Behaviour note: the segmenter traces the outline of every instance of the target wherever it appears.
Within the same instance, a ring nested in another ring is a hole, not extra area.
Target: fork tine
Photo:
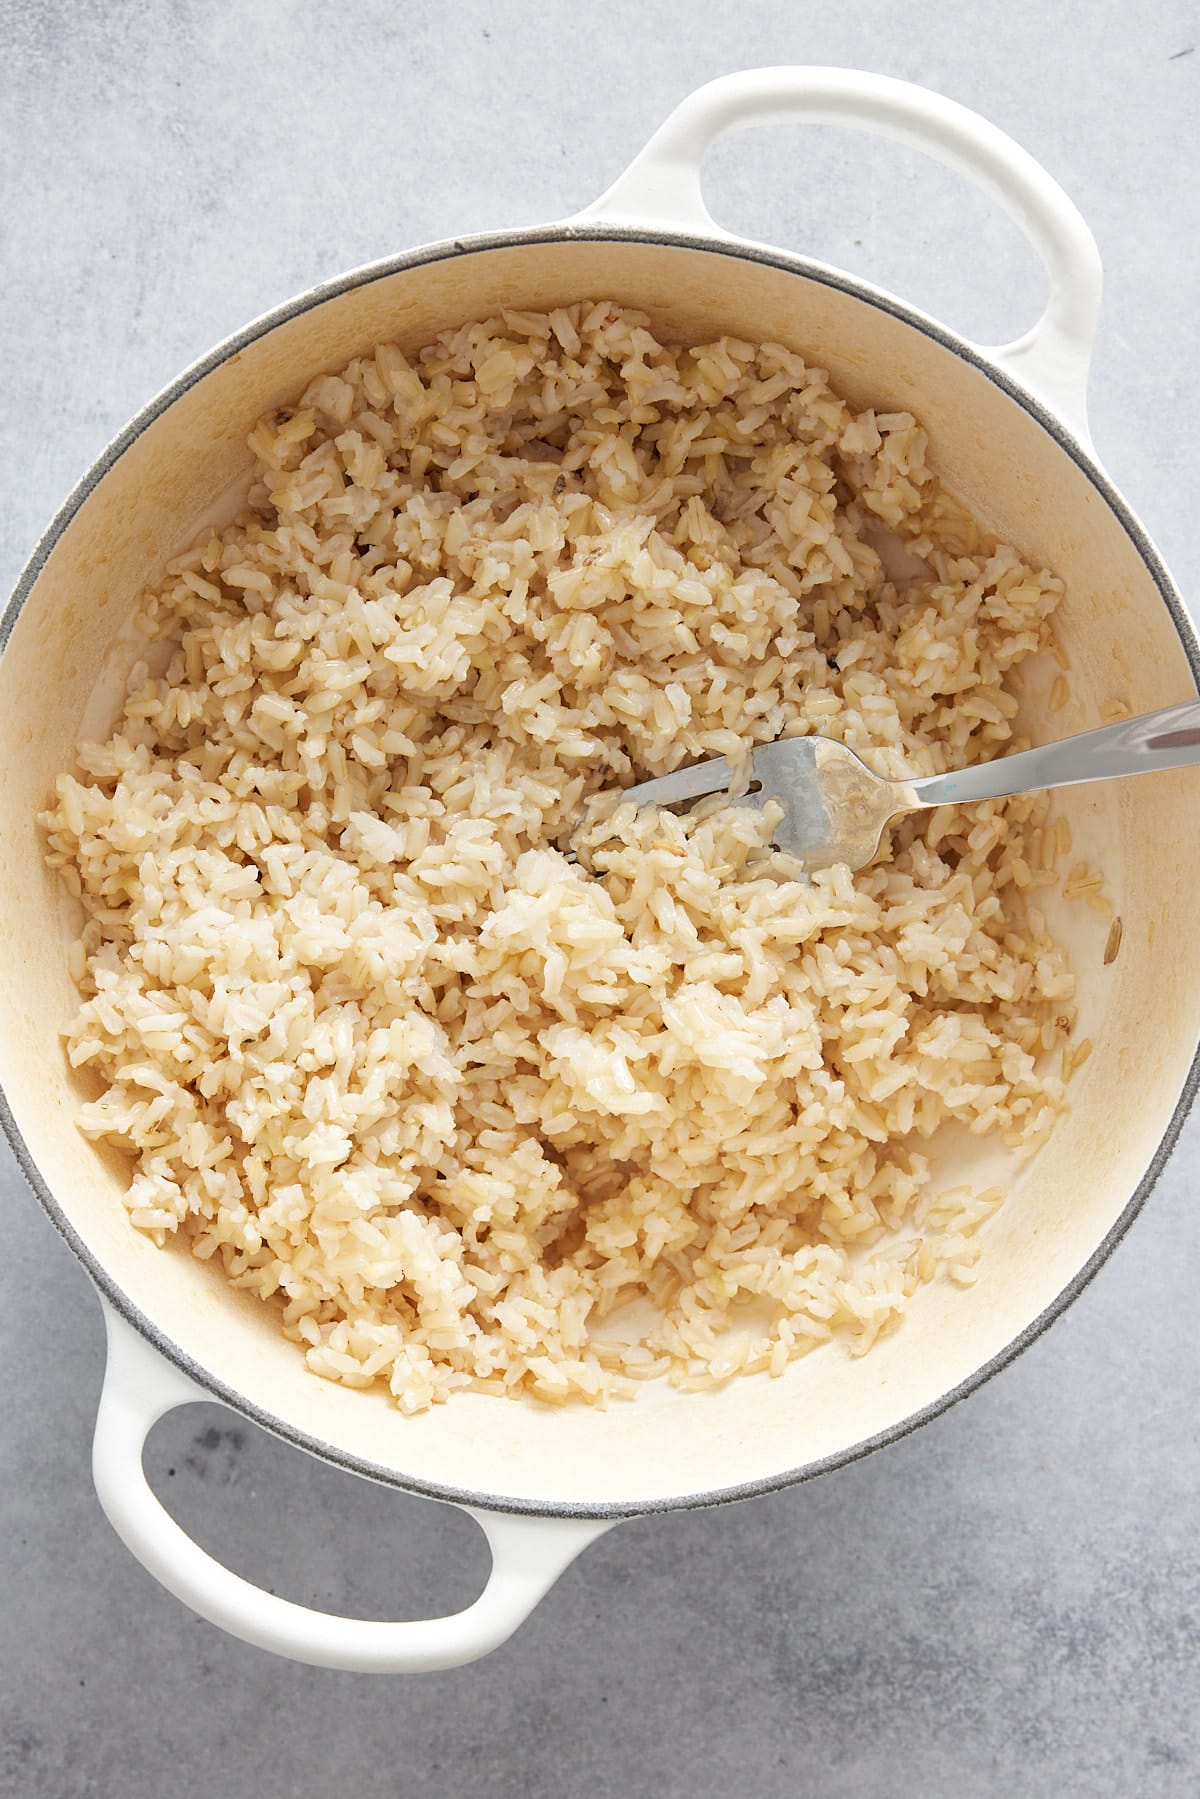
[[[631,801],[638,805],[653,805],[666,806],[683,802],[721,791],[729,786],[732,774],[725,758],[714,758],[626,789],[621,795],[622,801]]]
[[[811,734],[756,746],[750,753],[751,789],[727,803],[759,810],[776,801],[783,812],[772,834],[772,844],[813,870],[844,862],[853,869],[865,866],[877,853],[881,832],[890,820],[920,804],[915,784],[880,778],[846,745]],[[670,806],[727,790],[733,774],[726,759],[715,758],[624,790],[620,797],[637,805]]]

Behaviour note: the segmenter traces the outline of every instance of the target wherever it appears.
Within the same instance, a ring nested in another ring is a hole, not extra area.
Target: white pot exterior
[[[840,71],[782,70],[732,77],[691,97],[607,197],[568,225],[433,246],[351,275],[281,309],[207,357],[134,421],[52,525],[7,613],[0,671],[7,776],[0,830],[0,899],[11,927],[0,974],[0,1070],[9,1136],[47,1209],[92,1273],[109,1307],[112,1359],[95,1454],[100,1497],[134,1552],[190,1604],[250,1641],[327,1666],[378,1668],[446,1665],[486,1651],[514,1627],[588,1536],[622,1515],[749,1494],[835,1466],[906,1431],[996,1370],[1072,1298],[1137,1212],[1176,1136],[1196,1081],[1200,952],[1200,790],[1185,772],[1061,795],[1079,857],[1099,866],[1125,929],[1119,961],[1103,967],[1106,919],[1063,905],[1054,919],[1080,974],[1080,1028],[1096,1048],[1071,1085],[1071,1109],[1032,1164],[1017,1171],[987,1146],[972,1151],[979,1180],[1012,1177],[1011,1197],[986,1230],[978,1284],[971,1292],[936,1283],[914,1297],[902,1328],[860,1360],[828,1345],[786,1371],[691,1395],[657,1387],[603,1412],[467,1394],[418,1418],[403,1418],[385,1396],[315,1380],[266,1310],[185,1252],[160,1251],[130,1227],[121,1199],[127,1165],[71,1129],[81,1092],[58,1035],[74,1004],[64,945],[74,926],[69,903],[45,868],[34,820],[86,719],[100,723],[120,680],[118,638],[139,590],[206,517],[231,511],[250,471],[245,439],[258,414],[385,338],[411,346],[503,305],[540,310],[594,294],[645,310],[663,337],[695,341],[723,333],[785,342],[819,364],[849,401],[914,411],[928,429],[944,481],[991,527],[1067,580],[1059,634],[1071,661],[1072,700],[1043,730],[1037,721],[1052,670],[1031,676],[1027,705],[1034,735],[1057,736],[1094,725],[1109,700],[1143,712],[1195,695],[1200,653],[1160,560],[1087,449],[1084,392],[1100,279],[1090,236],[1065,197],[1023,152],[970,113],[906,85]],[[719,129],[786,115],[870,123],[969,170],[1023,222],[1052,272],[1051,305],[1021,344],[982,353],[864,283],[717,231],[699,201],[698,160]],[[486,1523],[497,1563],[485,1596],[460,1619],[397,1627],[328,1619],[261,1594],[212,1562],[162,1513],[140,1474],[140,1442],[156,1416],[191,1397],[216,1395],[291,1441],[362,1474],[469,1505]]]

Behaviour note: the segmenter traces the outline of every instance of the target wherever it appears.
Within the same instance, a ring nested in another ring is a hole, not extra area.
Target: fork
[[[776,799],[784,808],[772,839],[775,845],[813,870],[843,863],[854,869],[869,863],[877,853],[883,832],[891,822],[913,812],[1191,765],[1200,762],[1200,700],[1193,700],[965,769],[910,780],[881,778],[844,744],[819,736],[787,738],[756,747],[749,756],[751,791],[731,797],[731,804],[759,809]],[[736,773],[726,758],[714,758],[625,789],[620,798],[640,806],[677,806],[729,789]]]

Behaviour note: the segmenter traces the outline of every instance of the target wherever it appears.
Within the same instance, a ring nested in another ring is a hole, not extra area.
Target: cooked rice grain
[[[606,789],[783,735],[816,730],[849,744],[885,775],[925,775],[1002,753],[1013,739],[1013,670],[1046,646],[1060,583],[989,538],[936,484],[921,429],[907,413],[852,412],[797,353],[728,338],[692,350],[658,343],[640,314],[592,303],[467,325],[412,356],[385,344],[261,420],[251,438],[257,474],[243,515],[174,561],[141,607],[149,645],[110,739],[83,745],[46,818],[50,861],[82,899],[87,922],[70,964],[84,998],[67,1036],[72,1063],[99,1078],[82,1127],[132,1155],[128,1215],[161,1243],[177,1237],[272,1306],[316,1373],[359,1387],[382,1381],[409,1412],[468,1387],[601,1402],[663,1372],[687,1388],[789,1360],[837,1337],[864,1351],[940,1269],[966,1282],[997,1195],[947,1189],[931,1174],[930,1143],[949,1121],[1026,1152],[1043,1140],[1059,1109],[1072,977],[1024,898],[1047,805],[1027,796],[907,821],[874,867],[802,878],[768,847],[769,816],[712,803],[687,819],[588,800]]]

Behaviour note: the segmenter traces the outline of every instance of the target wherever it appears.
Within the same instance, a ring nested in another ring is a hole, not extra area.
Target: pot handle
[[[224,1567],[190,1538],[160,1503],[147,1482],[142,1461],[145,1438],[156,1420],[177,1406],[214,1398],[169,1363],[105,1302],[108,1356],[93,1446],[93,1473],[99,1500],[117,1533],[150,1574],[193,1610],[241,1640],[297,1661],[335,1669],[368,1672],[424,1671],[459,1666],[489,1653],[514,1632],[577,1554],[610,1526],[610,1520],[518,1516],[463,1507],[483,1528],[491,1549],[492,1567],[484,1592],[469,1608],[452,1616],[422,1621],[382,1622],[336,1617],[269,1594]]]
[[[571,224],[604,222],[689,228],[726,238],[705,207],[700,178],[702,161],[711,144],[727,131],[745,126],[800,122],[860,127],[925,152],[972,180],[1007,212],[1037,251],[1049,274],[1050,296],[1040,320],[1018,340],[982,351],[1053,409],[1083,440],[1087,442],[1086,381],[1098,322],[1102,280],[1099,253],[1091,231],[1067,194],[1042,166],[1003,131],[973,111],[937,93],[895,78],[849,69],[795,66],[742,71],[710,82],[683,99],[617,181]]]

